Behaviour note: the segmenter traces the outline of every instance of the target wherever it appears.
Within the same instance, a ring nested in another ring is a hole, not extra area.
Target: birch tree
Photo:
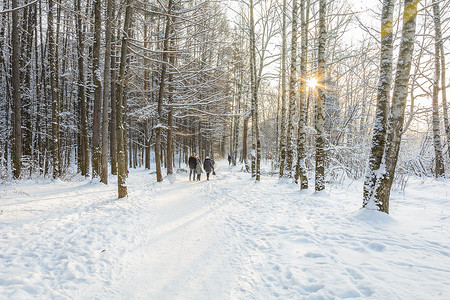
[[[297,24],[298,17],[297,14],[298,8],[297,4],[297,0],[293,0],[292,17],[291,51],[290,77],[289,80],[289,109],[287,125],[288,126],[286,136],[286,169],[289,177],[292,177],[292,170],[294,155],[294,145],[293,141],[294,127],[294,120],[296,112],[297,98],[297,32],[298,31]]]
[[[305,148],[306,144],[306,134],[305,130],[306,124],[306,98],[307,88],[305,83],[307,76],[307,55],[308,51],[307,47],[308,39],[308,31],[309,5],[305,7],[305,0],[300,0],[300,10],[301,32],[301,51],[299,91],[299,98],[300,106],[298,122],[297,157],[296,172],[295,179],[300,179],[300,190],[308,189],[308,185],[307,170],[305,160],[306,152]]]
[[[393,181],[397,163],[403,129],[403,125],[411,64],[414,47],[417,7],[420,0],[405,0],[404,3],[402,34],[394,83],[394,88],[388,123],[388,130],[384,152],[382,160],[382,167],[368,201],[369,202],[363,206],[371,209],[375,209],[389,214],[389,201],[391,188]]]
[[[385,148],[387,129],[387,120],[389,109],[390,92],[391,88],[392,74],[393,44],[393,16],[394,0],[384,0],[381,15],[381,41],[380,64],[380,71],[378,87],[376,114],[373,131],[371,151],[369,159],[366,177],[364,184],[363,199],[363,207],[365,207],[373,196],[379,176],[381,166]]]
[[[281,70],[281,88],[280,86],[281,94],[281,117],[280,121],[281,125],[280,144],[280,155],[279,159],[280,163],[280,177],[283,177],[284,173],[285,166],[286,152],[286,106],[286,51],[287,53],[286,31],[287,5],[286,0],[283,0],[282,15],[282,37]]]
[[[441,177],[445,175],[444,167],[444,163],[442,153],[442,146],[440,136],[439,102],[439,85],[441,78],[441,68],[440,61],[442,39],[440,27],[440,16],[439,3],[435,0],[433,2],[433,16],[435,31],[435,51],[434,60],[435,70],[433,86],[433,98],[432,105],[433,109],[432,116],[433,138],[434,149],[435,153],[435,177]],[[442,86],[445,90],[445,79]],[[445,69],[445,65],[443,65],[442,68]],[[442,53],[443,57],[446,53]],[[444,115],[446,112],[444,108]]]
[[[324,114],[323,116],[325,97],[326,95],[324,82],[325,80],[325,62],[326,28],[325,20],[326,8],[326,0],[320,0],[319,5],[319,23],[318,68],[318,73],[317,77],[318,81],[318,96],[316,100],[315,128],[316,132],[316,153],[315,157],[316,161],[315,166],[315,192],[325,189],[325,152],[324,154],[325,141]]]

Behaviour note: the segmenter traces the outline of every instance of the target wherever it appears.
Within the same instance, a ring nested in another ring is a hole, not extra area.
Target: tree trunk
[[[116,120],[117,142],[117,154],[118,176],[118,199],[127,196],[127,186],[126,182],[127,172],[127,167],[125,143],[124,138],[125,124],[125,114],[126,110],[124,96],[125,72],[127,65],[128,39],[132,10],[131,3],[132,5],[132,0],[126,0],[126,8],[123,29],[119,71],[116,95]]]
[[[111,105],[110,138],[110,144],[111,166],[111,174],[116,175],[118,171],[117,168],[117,133],[116,128],[117,126],[116,121],[117,117],[116,110],[116,105],[115,101],[117,94],[116,92],[118,84],[116,73],[117,65],[116,55],[117,51],[116,52],[116,47],[113,47],[111,52]],[[112,36],[112,41],[115,41],[116,37]],[[113,12],[113,20],[114,18],[114,10]],[[120,36],[117,34],[117,38]]]
[[[171,30],[171,20],[172,0],[169,0],[168,4],[166,22],[165,35],[164,40],[162,60],[161,71],[161,77],[159,89],[158,104],[157,110],[158,112],[158,122],[156,130],[156,137],[155,154],[156,166],[157,182],[161,182],[163,179],[161,169],[161,146],[162,124],[162,111],[165,89],[165,80],[167,69],[167,64],[169,60],[169,55],[168,51],[169,43],[169,37]]]
[[[260,160],[261,156],[259,132],[258,102],[257,91],[257,81],[258,81],[256,69],[256,43],[254,17],[253,8],[253,0],[250,0],[250,53],[251,51],[250,60],[251,83],[252,103],[252,116],[253,138],[253,149],[257,152],[252,154],[254,162],[254,174],[256,181],[260,181]]]
[[[433,109],[432,114],[433,141],[435,153],[435,174],[436,178],[441,177],[445,175],[444,166],[444,162],[442,154],[442,149],[440,135],[439,103],[439,85],[441,72],[440,59],[440,45],[443,41],[437,37],[440,35],[440,30],[439,13],[440,15],[439,7],[439,3],[435,0],[433,3],[433,10],[435,29],[435,55],[434,59],[435,67],[435,75],[433,85],[433,98],[432,105]],[[445,87],[445,81],[443,87]],[[444,68],[446,66],[441,66]]]
[[[324,109],[325,93],[324,83],[325,79],[325,64],[326,28],[325,24],[326,4],[326,0],[320,0],[319,15],[319,31],[318,62],[318,96],[316,102],[316,116],[315,127],[317,136],[316,137],[316,154],[315,177],[315,192],[325,189],[325,179],[324,175],[325,161],[325,155],[324,150],[325,142],[324,119],[323,113]]]
[[[94,0],[94,33],[93,56],[93,63],[92,67],[94,90],[94,110],[93,117],[92,140],[92,178],[99,177],[101,172],[101,157],[100,134],[101,110],[102,93],[100,65],[101,21],[101,4],[100,0]]]
[[[283,7],[282,34],[282,45],[281,68],[281,120],[280,149],[280,155],[279,159],[280,163],[280,171],[279,173],[280,177],[283,177],[284,173],[286,154],[286,54],[287,48],[286,43],[286,23],[287,5],[286,0],[283,0]]]
[[[12,97],[14,109],[14,120],[13,133],[14,141],[13,174],[14,178],[19,179],[21,175],[22,163],[22,115],[21,111],[22,107],[22,101],[20,93],[20,76],[19,72],[20,68],[19,55],[19,38],[18,11],[13,9],[17,8],[17,0],[12,0],[12,40],[12,62],[11,60],[12,74],[11,82],[12,90]]]
[[[371,150],[369,157],[368,167],[363,190],[363,207],[367,206],[376,191],[376,185],[378,178],[385,148],[387,127],[387,120],[389,109],[389,104],[392,76],[393,41],[393,16],[394,0],[384,0],[383,5],[381,19],[381,43],[380,66],[380,73],[378,86],[376,114],[373,131]]]
[[[300,190],[308,189],[308,185],[307,170],[305,161],[306,153],[305,147],[306,143],[306,134],[305,130],[306,124],[306,104],[305,100],[306,96],[306,88],[305,82],[307,75],[307,43],[308,21],[305,15],[305,0],[301,0],[300,4],[301,24],[301,51],[300,74],[300,85],[299,89],[300,105],[298,128],[297,153],[296,181],[300,178]]]
[[[108,177],[109,139],[108,135],[109,125],[110,95],[111,77],[111,55],[112,33],[112,20],[113,0],[108,0],[107,3],[106,21],[105,44],[105,52],[104,75],[103,102],[102,129],[102,143],[101,166],[101,180],[104,184],[108,184]]]
[[[289,177],[292,177],[292,172],[294,149],[293,150],[294,145],[292,136],[294,131],[294,121],[297,99],[297,32],[298,11],[297,0],[293,0],[292,17],[292,26],[291,49],[291,62],[290,69],[289,92],[289,110],[288,125],[286,137],[286,169]]]
[[[170,70],[168,78],[168,113],[167,136],[167,175],[173,174],[174,158],[174,149],[173,130],[173,109],[172,107],[174,92],[173,74],[174,70]],[[169,35],[170,39],[168,43],[168,49],[170,53],[169,58],[170,65],[173,69],[175,66],[175,37],[174,38],[175,32],[173,24],[175,24],[175,16],[172,15],[170,25],[171,23]],[[173,10],[169,7],[170,11]]]
[[[250,116],[246,116],[244,117],[243,136],[243,144],[242,155],[242,159],[247,169],[247,145],[248,127],[248,121]]]
[[[394,177],[402,135],[407,92],[413,51],[414,49],[414,43],[418,0],[405,0],[404,5],[405,9],[403,15],[403,25],[399,56],[394,84],[394,88],[388,124],[388,132],[383,159],[385,163],[385,172],[382,173],[379,180],[376,185],[376,190],[374,193],[373,201],[377,208],[382,212],[389,213],[389,204],[390,192]],[[367,207],[372,207],[369,203]]]
[[[87,108],[85,90],[84,67],[83,55],[84,49],[83,32],[82,28],[81,15],[81,0],[76,0],[76,22],[77,38],[78,42],[77,43],[78,75],[78,102],[79,108],[78,110],[79,114],[80,146],[79,144],[80,158],[80,171],[83,176],[89,176],[89,142],[88,131],[87,112]]]
[[[150,143],[149,122],[149,118],[146,118],[144,124],[144,137],[145,141],[144,142],[145,156],[144,161],[145,159],[145,168],[150,170]],[[144,73],[144,89],[145,101],[150,102],[149,95],[149,73],[148,68],[151,68],[148,65],[148,59],[144,59],[145,68]],[[144,25],[144,49],[148,49],[149,45],[149,41],[148,28],[147,21]],[[146,58],[149,54],[148,51],[144,51]]]
[[[52,112],[52,147],[53,173],[53,177],[56,178],[60,176],[60,151],[59,128],[59,90],[57,74],[56,57],[56,52],[55,48],[56,46],[54,33],[53,26],[53,0],[49,0],[48,4],[49,8],[47,19],[48,29],[48,54],[50,66],[50,86],[51,90]]]
[[[234,146],[234,151],[232,154],[232,164],[236,167],[238,149],[239,143],[239,123],[240,117],[236,116],[234,116]],[[238,90],[238,94],[236,107],[235,114],[240,114],[241,108],[241,98],[242,92],[243,78],[243,74],[242,70],[239,70],[239,77]]]

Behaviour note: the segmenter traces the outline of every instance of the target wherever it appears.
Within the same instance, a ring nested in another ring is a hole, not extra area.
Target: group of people
[[[207,178],[208,181],[209,179],[210,173],[214,173],[214,162],[210,157],[206,157],[203,163],[203,169],[202,170],[202,166],[200,158],[194,154],[192,154],[189,158],[188,163],[190,170],[189,176],[189,180],[191,180],[191,175],[194,182],[195,180],[200,181],[203,170],[206,172]]]

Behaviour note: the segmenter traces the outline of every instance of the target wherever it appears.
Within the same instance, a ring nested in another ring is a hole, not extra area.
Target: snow
[[[363,298],[368,299],[447,299],[450,292],[450,208],[449,181],[410,179],[404,192],[394,190],[391,195],[390,215],[367,209],[360,209],[362,202],[362,182],[348,182],[331,186],[319,193],[301,191],[289,180],[263,176],[260,183],[256,183],[238,167],[229,167],[227,161],[218,161],[216,169],[217,174],[209,181],[189,182],[187,173],[179,172],[156,184],[155,174],[144,169],[131,170],[128,180],[129,198],[117,199],[117,179],[111,175],[107,187],[96,180],[79,179],[70,182],[42,180],[24,181],[0,186],[0,299],[319,299]]]

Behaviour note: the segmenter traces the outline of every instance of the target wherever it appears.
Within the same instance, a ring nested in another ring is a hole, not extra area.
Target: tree
[[[433,85],[433,99],[432,103],[433,109],[432,116],[433,138],[435,154],[435,177],[441,177],[445,175],[444,166],[440,136],[439,104],[439,83],[441,78],[440,53],[442,40],[440,26],[440,16],[439,3],[435,0],[433,2],[433,12],[435,28],[435,54],[434,58],[435,68],[435,73]],[[445,89],[445,79],[443,82],[443,89]],[[445,70],[445,64],[441,67]],[[445,52],[441,54],[445,57]]]
[[[48,29],[48,54],[50,73],[51,102],[52,104],[52,136],[52,149],[53,171],[53,177],[56,178],[60,176],[61,168],[60,146],[59,125],[59,92],[57,62],[57,57],[54,29],[53,23],[54,19],[53,14],[53,0],[49,0],[48,5],[49,5],[49,9],[47,17]]]
[[[326,32],[325,18],[326,10],[326,0],[320,0],[319,5],[319,38],[318,53],[318,73],[317,77],[318,83],[318,96],[316,99],[316,118],[315,123],[316,135],[316,150],[315,181],[315,192],[325,189],[325,155],[324,151],[325,145],[325,138],[324,117],[323,113],[326,94],[325,89],[325,58]]]
[[[161,69],[160,82],[158,98],[158,106],[157,110],[158,114],[158,123],[156,129],[155,153],[156,167],[157,181],[160,182],[163,180],[161,168],[161,147],[162,125],[163,101],[164,101],[167,65],[169,61],[169,40],[171,29],[171,16],[173,5],[173,1],[169,0],[166,13],[167,15],[166,19],[166,23],[163,46],[163,51]]]
[[[286,105],[286,54],[287,50],[286,34],[286,23],[287,5],[286,0],[283,0],[283,4],[282,13],[283,17],[282,22],[282,42],[281,65],[281,118],[280,122],[281,122],[280,147],[280,159],[279,157],[280,165],[280,177],[283,177],[284,173],[285,166],[286,152]]]
[[[380,71],[378,88],[376,114],[373,132],[371,151],[368,165],[366,178],[364,183],[363,202],[363,207],[366,207],[374,195],[378,179],[383,156],[386,142],[387,123],[392,75],[393,41],[393,14],[394,0],[384,0],[382,9],[381,20],[381,42],[380,65]]]
[[[375,209],[389,214],[389,201],[391,188],[393,181],[397,163],[403,129],[403,125],[411,64],[414,47],[415,29],[416,25],[417,5],[420,0],[404,0],[403,22],[402,35],[400,46],[399,55],[394,83],[394,88],[388,123],[388,132],[382,161],[384,165],[380,172],[382,174],[377,175],[377,181],[372,191],[372,195],[365,207]]]
[[[308,188],[307,170],[305,160],[306,152],[305,154],[306,136],[305,128],[306,126],[306,90],[307,88],[305,83],[307,76],[307,47],[308,37],[307,39],[309,12],[309,5],[305,8],[305,0],[300,0],[301,30],[301,53],[300,70],[299,93],[300,111],[299,109],[298,129],[297,152],[297,159],[295,180],[300,179],[300,189],[303,190]]]
[[[118,177],[118,199],[127,196],[127,186],[126,182],[127,172],[127,161],[125,152],[126,152],[124,137],[125,126],[124,122],[125,112],[126,110],[124,96],[124,82],[127,65],[127,56],[128,48],[129,32],[132,15],[132,0],[127,0],[126,2],[125,15],[122,35],[118,81],[116,95],[116,120],[117,142],[117,155]]]
[[[103,103],[102,126],[102,142],[101,165],[101,182],[107,185],[108,179],[108,168],[109,148],[108,150],[109,142],[108,134],[109,128],[109,118],[110,98],[111,76],[111,62],[112,28],[112,23],[114,0],[108,0],[107,3],[106,19],[105,46],[104,80],[103,89]]]
[[[12,0],[12,39],[11,43],[12,47],[12,62],[11,60],[12,74],[11,82],[12,88],[12,97],[14,108],[14,124],[13,128],[14,144],[14,155],[13,159],[14,163],[14,167],[13,172],[14,178],[19,179],[21,175],[22,163],[22,115],[21,110],[22,106],[22,102],[20,94],[20,80],[19,71],[20,67],[19,56],[19,30],[17,4],[17,0]]]
[[[81,16],[81,0],[77,0],[75,5],[76,17],[77,45],[78,79],[78,95],[77,93],[78,101],[78,112],[79,116],[78,120],[79,140],[79,163],[82,176],[89,176],[89,140],[88,131],[87,110],[85,90],[84,63],[84,43]]]
[[[94,89],[94,103],[92,144],[92,175],[94,178],[100,176],[101,170],[101,151],[100,140],[101,134],[100,130],[101,116],[102,92],[100,64],[101,22],[101,0],[94,0],[94,36],[92,70]]]
[[[294,146],[293,139],[292,135],[294,134],[294,119],[296,111],[297,99],[297,80],[298,82],[297,73],[297,30],[298,32],[297,23],[298,18],[297,11],[298,11],[297,0],[293,0],[292,17],[292,23],[291,46],[291,63],[290,68],[289,91],[289,104],[288,125],[286,137],[286,169],[289,173],[289,177],[292,177],[292,170],[294,155]]]
[[[256,181],[260,181],[260,166],[261,154],[259,132],[259,127],[258,120],[259,122],[258,111],[258,93],[257,89],[258,83],[258,77],[256,66],[256,47],[254,21],[254,9],[253,0],[250,0],[250,62],[251,84],[252,106],[252,117],[253,139],[253,147],[252,147],[255,152],[253,155],[254,167],[252,170],[255,177]]]

